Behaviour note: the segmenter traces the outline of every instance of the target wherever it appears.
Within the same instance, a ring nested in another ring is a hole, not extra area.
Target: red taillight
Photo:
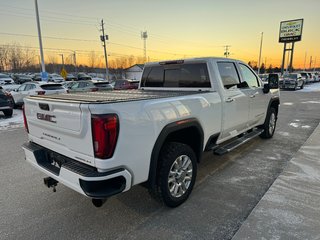
[[[25,105],[22,106],[23,113],[24,125],[27,132],[29,133],[29,131],[26,117],[25,112]]]
[[[98,91],[98,88],[91,88],[91,91],[94,92]]]
[[[38,95],[45,95],[45,91],[36,91]]]
[[[96,158],[105,159],[112,157],[116,146],[118,135],[119,129],[119,125],[118,116],[114,114],[110,114],[106,115],[92,115],[92,131],[93,143],[94,153]]]

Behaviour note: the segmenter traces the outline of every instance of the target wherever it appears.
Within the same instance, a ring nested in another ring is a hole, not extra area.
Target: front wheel
[[[160,199],[169,207],[176,207],[180,205],[186,201],[192,191],[193,187],[195,183],[197,172],[197,160],[196,156],[194,152],[188,145],[176,142],[168,142],[162,149],[160,154],[159,165],[160,163],[158,175],[157,186],[155,190]]]
[[[277,114],[275,108],[272,107],[268,110],[267,115],[265,121],[265,123],[260,127],[264,130],[260,135],[261,138],[266,138],[264,139],[272,138],[274,134],[275,128],[276,128]]]
[[[300,87],[300,89],[303,89],[304,87],[304,82]]]

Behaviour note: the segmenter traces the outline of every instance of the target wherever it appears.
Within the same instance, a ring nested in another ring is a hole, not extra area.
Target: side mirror
[[[263,94],[264,92],[266,94],[270,92],[270,88],[269,84],[264,84],[263,90]]]
[[[279,87],[279,78],[278,74],[269,74],[268,79],[269,90],[270,89],[278,89]]]

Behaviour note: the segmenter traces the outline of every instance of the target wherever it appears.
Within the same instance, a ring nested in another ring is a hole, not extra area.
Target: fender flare
[[[200,135],[200,146],[197,152],[195,152],[196,155],[198,159],[198,161],[200,161],[202,154],[203,150],[204,138],[204,133],[200,123],[199,122],[196,118],[190,118],[171,123],[165,126],[160,133],[154,145],[151,155],[148,180],[149,187],[154,188],[156,185],[157,168],[159,159],[159,156],[161,149],[167,138],[170,134],[181,130],[186,128],[195,127],[198,131]]]

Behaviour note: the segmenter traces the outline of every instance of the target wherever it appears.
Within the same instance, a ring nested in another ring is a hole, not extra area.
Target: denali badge
[[[52,119],[57,118],[53,115],[44,114],[40,113],[37,113],[37,119],[47,121],[54,123],[56,123],[56,121]]]

